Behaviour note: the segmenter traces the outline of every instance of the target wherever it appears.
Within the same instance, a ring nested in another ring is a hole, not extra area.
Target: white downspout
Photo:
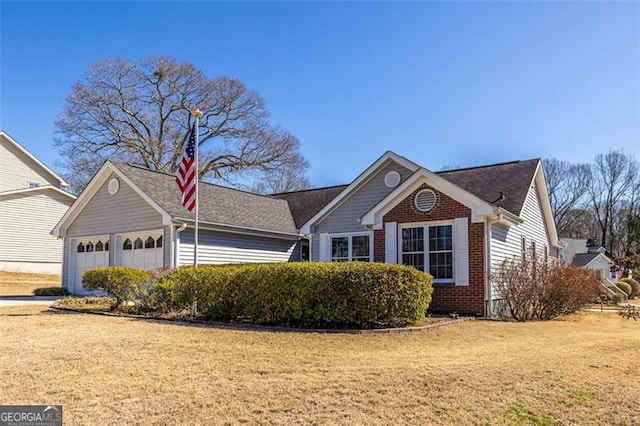
[[[486,218],[485,229],[485,243],[486,247],[485,264],[485,274],[486,298],[485,302],[486,316],[490,318],[493,316],[492,293],[492,283],[490,278],[491,274],[491,252],[492,224],[500,220],[502,216],[500,214],[494,219]]]
[[[179,255],[180,239],[180,233],[186,229],[187,228],[187,224],[182,222],[181,226],[175,229],[175,233],[174,246],[172,261],[172,269],[178,266]]]

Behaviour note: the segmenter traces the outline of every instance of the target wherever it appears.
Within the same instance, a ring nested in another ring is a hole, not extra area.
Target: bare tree
[[[592,169],[592,179],[588,192],[590,207],[598,223],[602,245],[608,249],[615,255],[619,255],[625,240],[620,234],[624,227],[620,219],[624,212],[625,205],[631,201],[639,169],[638,163],[633,156],[626,155],[622,152],[610,150],[607,154],[601,154],[596,157]]]
[[[542,162],[551,206],[556,224],[557,231],[560,236],[572,236],[571,233],[575,233],[576,225],[580,223],[583,219],[581,213],[586,211],[579,208],[584,204],[586,194],[591,180],[590,175],[590,169],[589,165],[583,164],[572,164],[566,161],[562,161],[555,159],[547,159]]]
[[[236,79],[225,77],[210,78],[190,63],[180,62],[168,57],[156,56],[138,63],[118,58],[107,59],[90,65],[83,80],[73,86],[56,126],[56,145],[65,160],[66,176],[76,191],[82,190],[92,176],[107,158],[141,165],[151,169],[171,173],[175,172],[190,127],[194,120],[189,111],[197,107],[204,113],[199,127],[201,152],[199,170],[200,178],[222,180],[236,185],[238,178],[245,179],[249,176],[257,180],[288,170],[295,176],[303,179],[308,164],[299,151],[299,141],[287,131],[268,122],[269,114],[261,97]]]
[[[311,188],[311,182],[297,170],[290,167],[284,167],[275,170],[252,187],[251,191],[262,194],[272,194],[302,190]]]

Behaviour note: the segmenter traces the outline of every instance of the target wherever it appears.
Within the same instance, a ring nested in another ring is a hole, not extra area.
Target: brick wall
[[[383,222],[397,222],[398,224],[416,222],[451,220],[455,218],[467,217],[469,228],[469,286],[457,286],[453,284],[434,284],[431,304],[429,310],[435,312],[455,312],[467,314],[478,314],[485,315],[485,286],[484,253],[485,249],[484,238],[484,223],[471,223],[471,210],[458,202],[428,186],[424,183],[383,217]],[[428,212],[421,212],[414,207],[414,197],[416,193],[425,188],[431,188],[437,195],[437,205]],[[385,229],[374,231],[374,261],[379,262],[385,262]],[[398,246],[398,252],[402,249]]]

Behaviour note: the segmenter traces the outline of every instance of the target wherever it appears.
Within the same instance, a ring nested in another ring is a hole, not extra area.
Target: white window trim
[[[442,284],[456,284],[455,252],[456,248],[455,244],[455,240],[453,237],[454,220],[440,220],[438,221],[429,221],[406,223],[398,224],[397,240],[398,254],[398,263],[402,265],[402,257],[404,253],[402,249],[402,230],[406,228],[425,227],[448,225],[452,227],[452,279],[433,279],[433,283]],[[429,267],[428,230],[424,234],[425,241],[424,248],[424,262],[425,272],[429,273]]]
[[[364,232],[338,233],[333,233],[329,234],[329,261],[333,263],[332,248],[332,238],[339,238],[348,237],[348,262],[352,262],[352,254],[353,256],[352,247],[352,237],[357,236],[369,236],[369,262],[373,262],[373,251],[374,247],[373,240],[373,231],[366,231]]]

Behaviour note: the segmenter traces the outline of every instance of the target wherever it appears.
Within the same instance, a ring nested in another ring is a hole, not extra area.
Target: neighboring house
[[[369,261],[410,264],[435,276],[431,309],[486,316],[494,314],[499,308],[499,297],[490,284],[489,275],[492,266],[529,250],[548,256],[557,256],[560,248],[547,194],[540,160],[521,161],[434,173],[392,152],[387,152],[348,185],[263,196],[209,184],[200,185],[199,263],[294,261],[308,258],[313,261]],[[65,239],[63,285],[75,294],[86,294],[81,285],[81,273],[93,265],[131,265],[151,268],[187,265],[193,262],[193,216],[180,205],[180,194],[172,176],[132,166],[106,162],[55,229],[53,233]]]
[[[615,272],[611,270],[614,263],[612,259],[608,256],[604,247],[593,244],[593,240],[566,238],[560,240],[566,245],[566,249],[562,250],[560,256],[566,263],[587,269],[594,270],[602,282],[606,284],[614,284],[618,281]]]
[[[4,132],[0,130],[0,269],[12,271],[58,274],[61,272],[62,253],[62,241],[51,235],[51,230],[75,200],[75,196],[63,190],[68,186],[66,182],[36,158],[17,142]]]

